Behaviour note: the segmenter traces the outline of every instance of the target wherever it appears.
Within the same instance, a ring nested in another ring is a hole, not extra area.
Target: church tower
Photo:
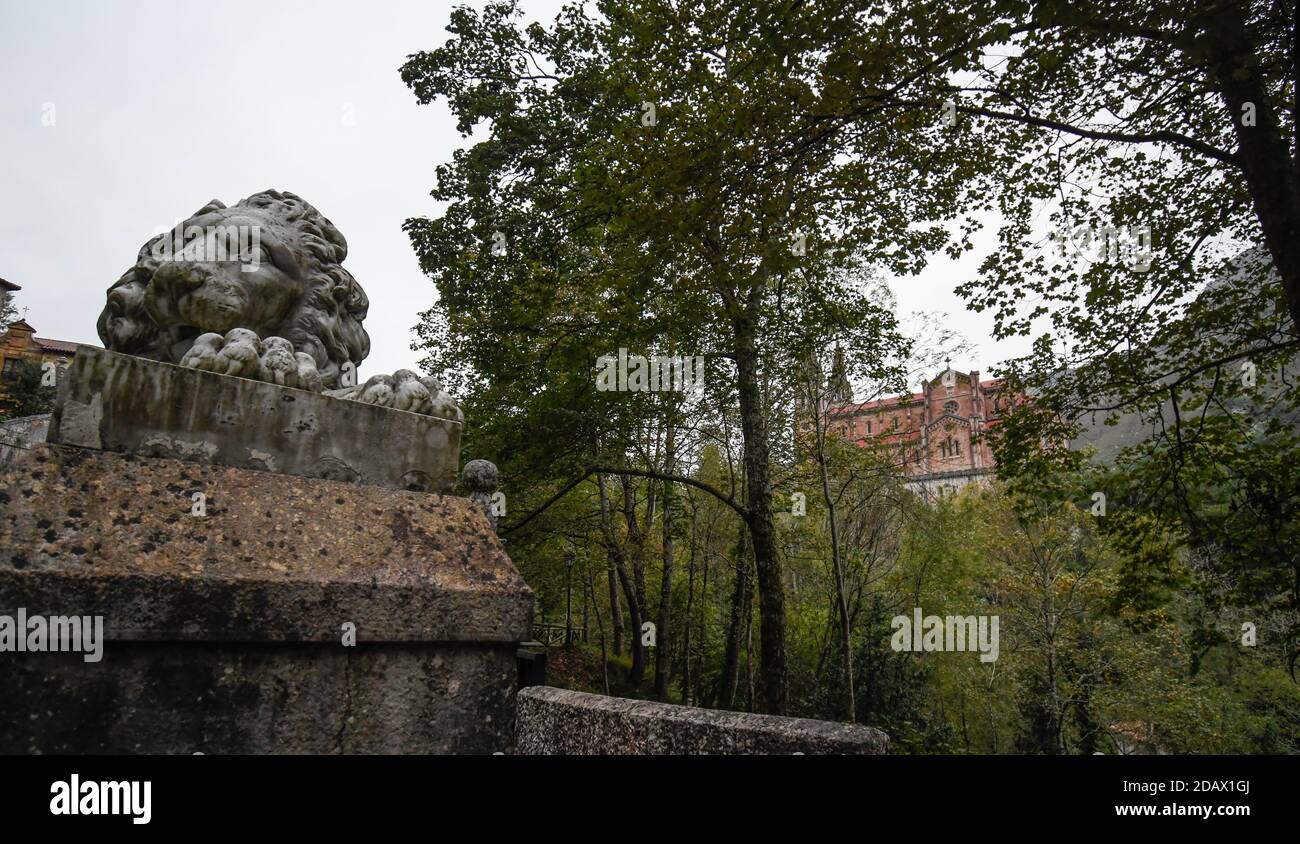
[[[853,389],[846,375],[846,367],[842,348],[838,346],[835,349],[831,374],[828,384],[828,392],[827,401],[829,407],[838,407],[853,404]]]

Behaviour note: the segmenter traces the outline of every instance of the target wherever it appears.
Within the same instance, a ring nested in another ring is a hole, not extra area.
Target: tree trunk
[[[674,545],[671,528],[672,483],[664,482],[662,516],[662,569],[655,658],[655,695],[661,701],[666,701],[668,697],[669,670],[671,651],[671,594],[674,563]],[[664,471],[671,474],[674,470],[674,439],[675,431],[671,414],[666,422],[664,462]]]
[[[755,711],[755,691],[753,657],[753,644],[752,603],[746,603],[744,616],[745,634],[745,660],[747,684],[746,711],[751,712]],[[752,594],[749,599],[752,601]]]
[[[846,595],[844,571],[839,539],[835,502],[831,492],[825,447],[826,435],[826,421],[819,402],[815,406],[814,418],[817,458],[823,498],[827,511],[831,544],[835,608],[838,616],[839,652],[844,681],[844,693],[842,717],[849,722],[856,721],[856,715],[851,645],[851,630]]]
[[[634,585],[629,575],[622,546],[618,540],[614,530],[603,476],[597,475],[597,481],[600,491],[602,510],[601,522],[610,559],[628,605],[628,615],[632,626],[630,646],[632,657],[632,666],[629,681],[634,688],[639,685],[644,673],[644,650],[641,640],[642,613]],[[611,594],[616,600],[618,592],[611,586]]]
[[[644,553],[644,536],[640,533],[635,514],[635,498],[627,478],[623,478],[624,502],[624,514],[628,527],[628,541],[632,555],[632,574],[629,573],[624,554],[620,551],[616,558],[616,568],[627,605],[632,634],[631,643],[632,663],[628,681],[634,690],[639,688],[645,672],[645,646],[642,639],[645,607],[643,599],[644,588],[638,588],[635,571],[642,570]],[[612,538],[613,529],[611,524],[609,531]]]
[[[732,597],[722,671],[719,678],[718,707],[724,709],[734,708],[739,676],[741,640],[745,632],[744,614],[748,612],[752,599],[752,586],[750,581],[748,541],[749,537],[748,526],[741,524],[737,547],[737,573]]]
[[[612,645],[615,656],[622,654],[623,640],[624,618],[618,591],[617,579],[612,552],[609,552],[609,559],[607,567],[609,598],[611,610]]]
[[[649,530],[655,516],[656,502],[656,486],[652,481],[648,487],[644,530],[637,518],[635,489],[630,476],[622,476],[620,480],[623,488],[623,512],[627,527],[628,542],[631,549],[632,576],[637,602],[644,614],[648,612],[648,595],[646,577],[646,561],[645,547],[648,540]]]
[[[708,653],[706,622],[709,606],[709,556],[712,538],[712,526],[705,536],[702,564],[702,575],[700,595],[701,607],[698,611],[698,641],[697,648],[701,656],[700,667]],[[712,702],[708,698],[708,692],[704,685],[705,672],[701,668],[697,670],[696,681],[695,700],[706,707]]]
[[[785,714],[787,705],[787,668],[785,646],[785,623],[784,590],[772,511],[772,493],[770,476],[767,421],[760,388],[756,342],[757,316],[760,289],[756,289],[745,312],[735,318],[737,379],[747,500],[750,513],[749,524],[759,594],[761,647],[761,685],[764,711],[770,714]]]
[[[589,581],[592,578],[584,578],[583,585],[583,609],[581,635],[581,642],[586,645],[589,641],[589,613],[591,604],[594,598],[589,588]]]
[[[692,510],[688,572],[687,601],[682,628],[683,636],[681,651],[680,691],[683,703],[689,706],[692,702],[690,665],[691,655],[691,632],[694,607],[696,552],[695,530],[698,513],[693,505]]]
[[[597,617],[599,640],[601,648],[604,693],[609,696],[610,690],[609,683],[608,656],[606,646],[606,639],[604,631],[604,624],[599,611],[598,602],[593,601]],[[586,573],[588,582],[593,593],[594,593],[594,574],[588,569]]]
[[[1205,36],[1217,49],[1210,83],[1216,87],[1227,109],[1238,143],[1238,158],[1267,247],[1283,283],[1294,327],[1300,328],[1300,175],[1289,153],[1289,145],[1268,94],[1259,64],[1261,60],[1258,45],[1252,43],[1244,31],[1237,8],[1228,8],[1216,20],[1215,30]],[[1254,125],[1245,125],[1243,117],[1247,103],[1254,108]]]

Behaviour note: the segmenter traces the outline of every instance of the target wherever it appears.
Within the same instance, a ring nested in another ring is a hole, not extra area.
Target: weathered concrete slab
[[[311,477],[424,491],[450,491],[458,468],[461,422],[448,420],[175,365],[84,346],[80,348],[62,385],[48,435],[48,442]]]
[[[258,645],[146,642],[109,642],[100,663],[83,663],[78,654],[1,654],[0,664],[0,754],[142,754],[488,754],[511,749],[515,679],[514,646],[421,643],[340,645],[281,643]]]
[[[45,442],[50,420],[50,413],[44,413],[30,416],[21,417],[0,422],[0,468],[8,464],[18,450]]]
[[[101,662],[86,662],[79,653],[0,653],[0,753],[175,752],[494,752],[511,743],[516,643],[529,635],[533,599],[477,505],[467,499],[172,460],[46,445],[18,453],[0,475],[0,614],[104,616],[105,643]],[[343,644],[344,623],[355,624],[356,647]],[[195,493],[202,493],[206,516],[194,516]]]
[[[528,638],[533,596],[512,565],[481,509],[468,499],[379,488],[245,470],[44,445],[21,453],[0,477],[0,613],[24,603],[29,611],[104,614],[110,639],[281,641],[338,641],[342,621],[357,623],[359,641],[517,641]],[[203,494],[206,516],[193,516],[195,492]]]
[[[703,755],[834,754],[863,755],[888,753],[888,735],[874,728],[832,722],[713,710],[603,696],[543,686],[522,688],[517,696],[515,753],[527,755]]]

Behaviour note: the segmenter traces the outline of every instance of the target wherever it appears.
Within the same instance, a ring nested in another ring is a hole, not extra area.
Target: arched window
[[[953,400],[945,402],[944,409],[945,413],[957,415],[958,409],[958,403]]]

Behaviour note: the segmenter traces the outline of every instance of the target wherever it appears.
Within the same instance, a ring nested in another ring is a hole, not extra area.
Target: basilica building
[[[853,404],[847,382],[832,392],[833,399],[825,409],[827,430],[862,445],[891,446],[909,479],[908,486],[928,498],[957,491],[967,484],[982,482],[992,477],[995,466],[993,454],[983,434],[996,425],[1011,400],[1000,379],[981,380],[979,371],[959,372],[949,366],[922,384],[920,393]]]

